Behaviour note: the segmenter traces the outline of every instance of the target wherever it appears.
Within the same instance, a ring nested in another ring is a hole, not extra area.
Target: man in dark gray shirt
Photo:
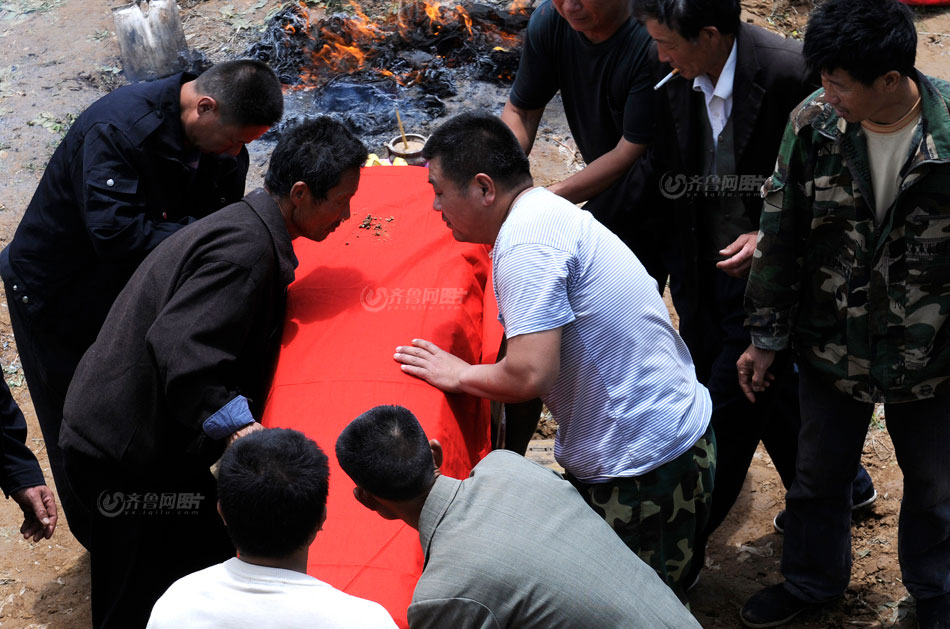
[[[426,562],[408,611],[408,623],[414,629],[430,627],[547,629],[587,627],[662,628],[686,629],[700,626],[653,570],[629,550],[603,519],[587,506],[580,494],[557,474],[504,449],[492,452],[474,468],[469,479],[459,480],[439,475],[443,452],[438,441],[428,441],[418,421],[408,409],[397,406],[378,406],[357,417],[342,431],[335,449],[341,467],[355,481],[355,498],[387,519],[400,519],[419,531]]]

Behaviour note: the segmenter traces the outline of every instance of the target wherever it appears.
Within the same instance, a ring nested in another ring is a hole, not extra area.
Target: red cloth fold
[[[337,464],[333,449],[338,435],[351,418],[380,403],[407,406],[420,420],[429,438],[440,440],[445,454],[444,473],[463,478],[490,449],[489,403],[466,395],[446,395],[424,382],[402,373],[392,356],[397,345],[408,345],[414,337],[427,339],[470,362],[494,362],[502,335],[490,282],[490,263],[487,247],[455,242],[438,213],[432,210],[432,194],[425,167],[376,167],[363,169],[359,189],[351,204],[352,217],[320,244],[297,238],[293,244],[300,262],[288,294],[288,309],[280,354],[263,420],[265,426],[296,428],[314,439],[328,454],[332,468],[327,522],[310,550],[309,573],[349,593],[381,602],[401,626],[406,626],[405,612],[423,565],[418,533],[401,522],[387,521],[360,505],[352,495],[353,484]],[[293,505],[287,505],[287,518],[293,517]]]

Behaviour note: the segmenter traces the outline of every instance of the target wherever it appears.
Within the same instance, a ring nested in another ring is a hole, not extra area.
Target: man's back
[[[143,262],[117,300],[98,339],[81,361],[71,384],[65,408],[61,446],[95,457],[138,466],[160,453],[216,460],[224,446],[220,439],[209,439],[201,430],[202,422],[241,392],[252,401],[263,400],[267,378],[277,346],[283,311],[283,291],[293,278],[293,247],[276,205],[261,188],[241,201],[185,228],[168,239]]]
[[[588,507],[574,488],[556,474],[505,450],[490,453],[464,481],[439,476],[428,498],[418,523],[427,564],[416,588],[408,614],[411,627],[510,627],[547,629],[559,627],[684,627],[699,626],[655,572],[633,554],[607,524]]]
[[[186,576],[174,583],[156,603],[148,624],[149,629],[189,627],[193,629],[207,628],[211,629],[252,628],[268,626],[286,629],[317,627],[321,629],[394,629],[395,624],[384,608],[377,603],[348,595],[313,577],[299,572],[251,564],[234,557],[225,562]]]

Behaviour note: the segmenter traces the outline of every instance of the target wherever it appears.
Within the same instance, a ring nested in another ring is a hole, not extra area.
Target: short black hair
[[[460,188],[468,184],[477,173],[484,173],[491,177],[496,184],[505,189],[510,189],[531,178],[529,161],[513,133],[498,117],[485,113],[467,112],[452,117],[435,130],[424,146],[423,155],[427,161],[438,157],[442,169],[447,178]]]
[[[252,59],[239,59],[219,63],[212,66],[195,79],[195,88],[200,94],[212,97],[218,104],[222,122],[229,125],[248,126],[272,126],[281,120],[284,105],[281,85],[274,71],[265,63]]]
[[[641,23],[648,19],[653,19],[688,40],[694,40],[704,27],[713,26],[721,33],[726,35],[735,34],[739,29],[741,8],[740,0],[634,0],[634,14]]]
[[[407,409],[400,406],[385,405],[372,408],[351,421],[343,430],[336,443],[336,456],[343,470],[358,486],[381,498],[389,500],[408,500],[421,495],[431,487],[434,477],[434,464],[428,440],[416,417]]]
[[[270,192],[280,197],[286,197],[296,181],[304,181],[316,200],[325,199],[329,190],[339,184],[341,175],[352,168],[359,168],[368,158],[367,148],[345,126],[329,117],[323,116],[304,120],[283,130],[271,156],[264,184]]]
[[[916,55],[917,35],[910,9],[896,0],[828,0],[812,10],[805,32],[803,54],[811,72],[831,72],[837,69],[845,70],[853,79],[870,86],[880,76],[894,70],[905,76],[913,76]]]
[[[219,502],[231,540],[239,552],[258,557],[279,558],[286,557],[306,544],[321,523],[325,511],[328,493],[329,473],[328,458],[312,439],[295,430],[275,428],[255,432],[238,439],[226,449],[220,463],[217,482]]]

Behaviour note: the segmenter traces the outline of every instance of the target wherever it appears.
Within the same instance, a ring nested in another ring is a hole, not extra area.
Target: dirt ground
[[[104,93],[123,83],[111,9],[125,3],[111,0],[0,0],[0,248],[8,243],[51,154],[72,118]],[[805,616],[791,627],[914,627],[913,605],[908,602],[897,564],[896,530],[902,483],[887,433],[878,422],[869,433],[864,459],[881,496],[871,512],[854,524],[854,568],[851,587],[842,602]],[[766,453],[760,451],[753,462],[746,488],[729,518],[711,540],[706,571],[690,598],[694,612],[705,627],[736,627],[741,603],[761,586],[778,582],[782,537],[772,530],[771,519],[784,503],[784,491]],[[89,559],[61,519],[54,538],[35,545],[19,537],[20,514],[14,502],[0,500],[0,628],[87,627],[92,623],[89,605]],[[183,27],[189,44],[216,62],[239,55],[270,13],[283,4],[274,0],[181,0]],[[581,164],[556,103],[546,114],[531,161],[539,184],[551,183]],[[0,306],[0,368],[29,421],[30,443],[51,482],[42,440],[19,364],[5,301]],[[920,39],[918,66],[927,73],[950,79],[950,10],[918,11]],[[795,35],[800,33],[809,5],[756,0],[744,3],[747,20]],[[258,187],[270,145],[252,145],[252,167],[247,188]],[[386,1],[363,6],[370,12],[390,9]]]

